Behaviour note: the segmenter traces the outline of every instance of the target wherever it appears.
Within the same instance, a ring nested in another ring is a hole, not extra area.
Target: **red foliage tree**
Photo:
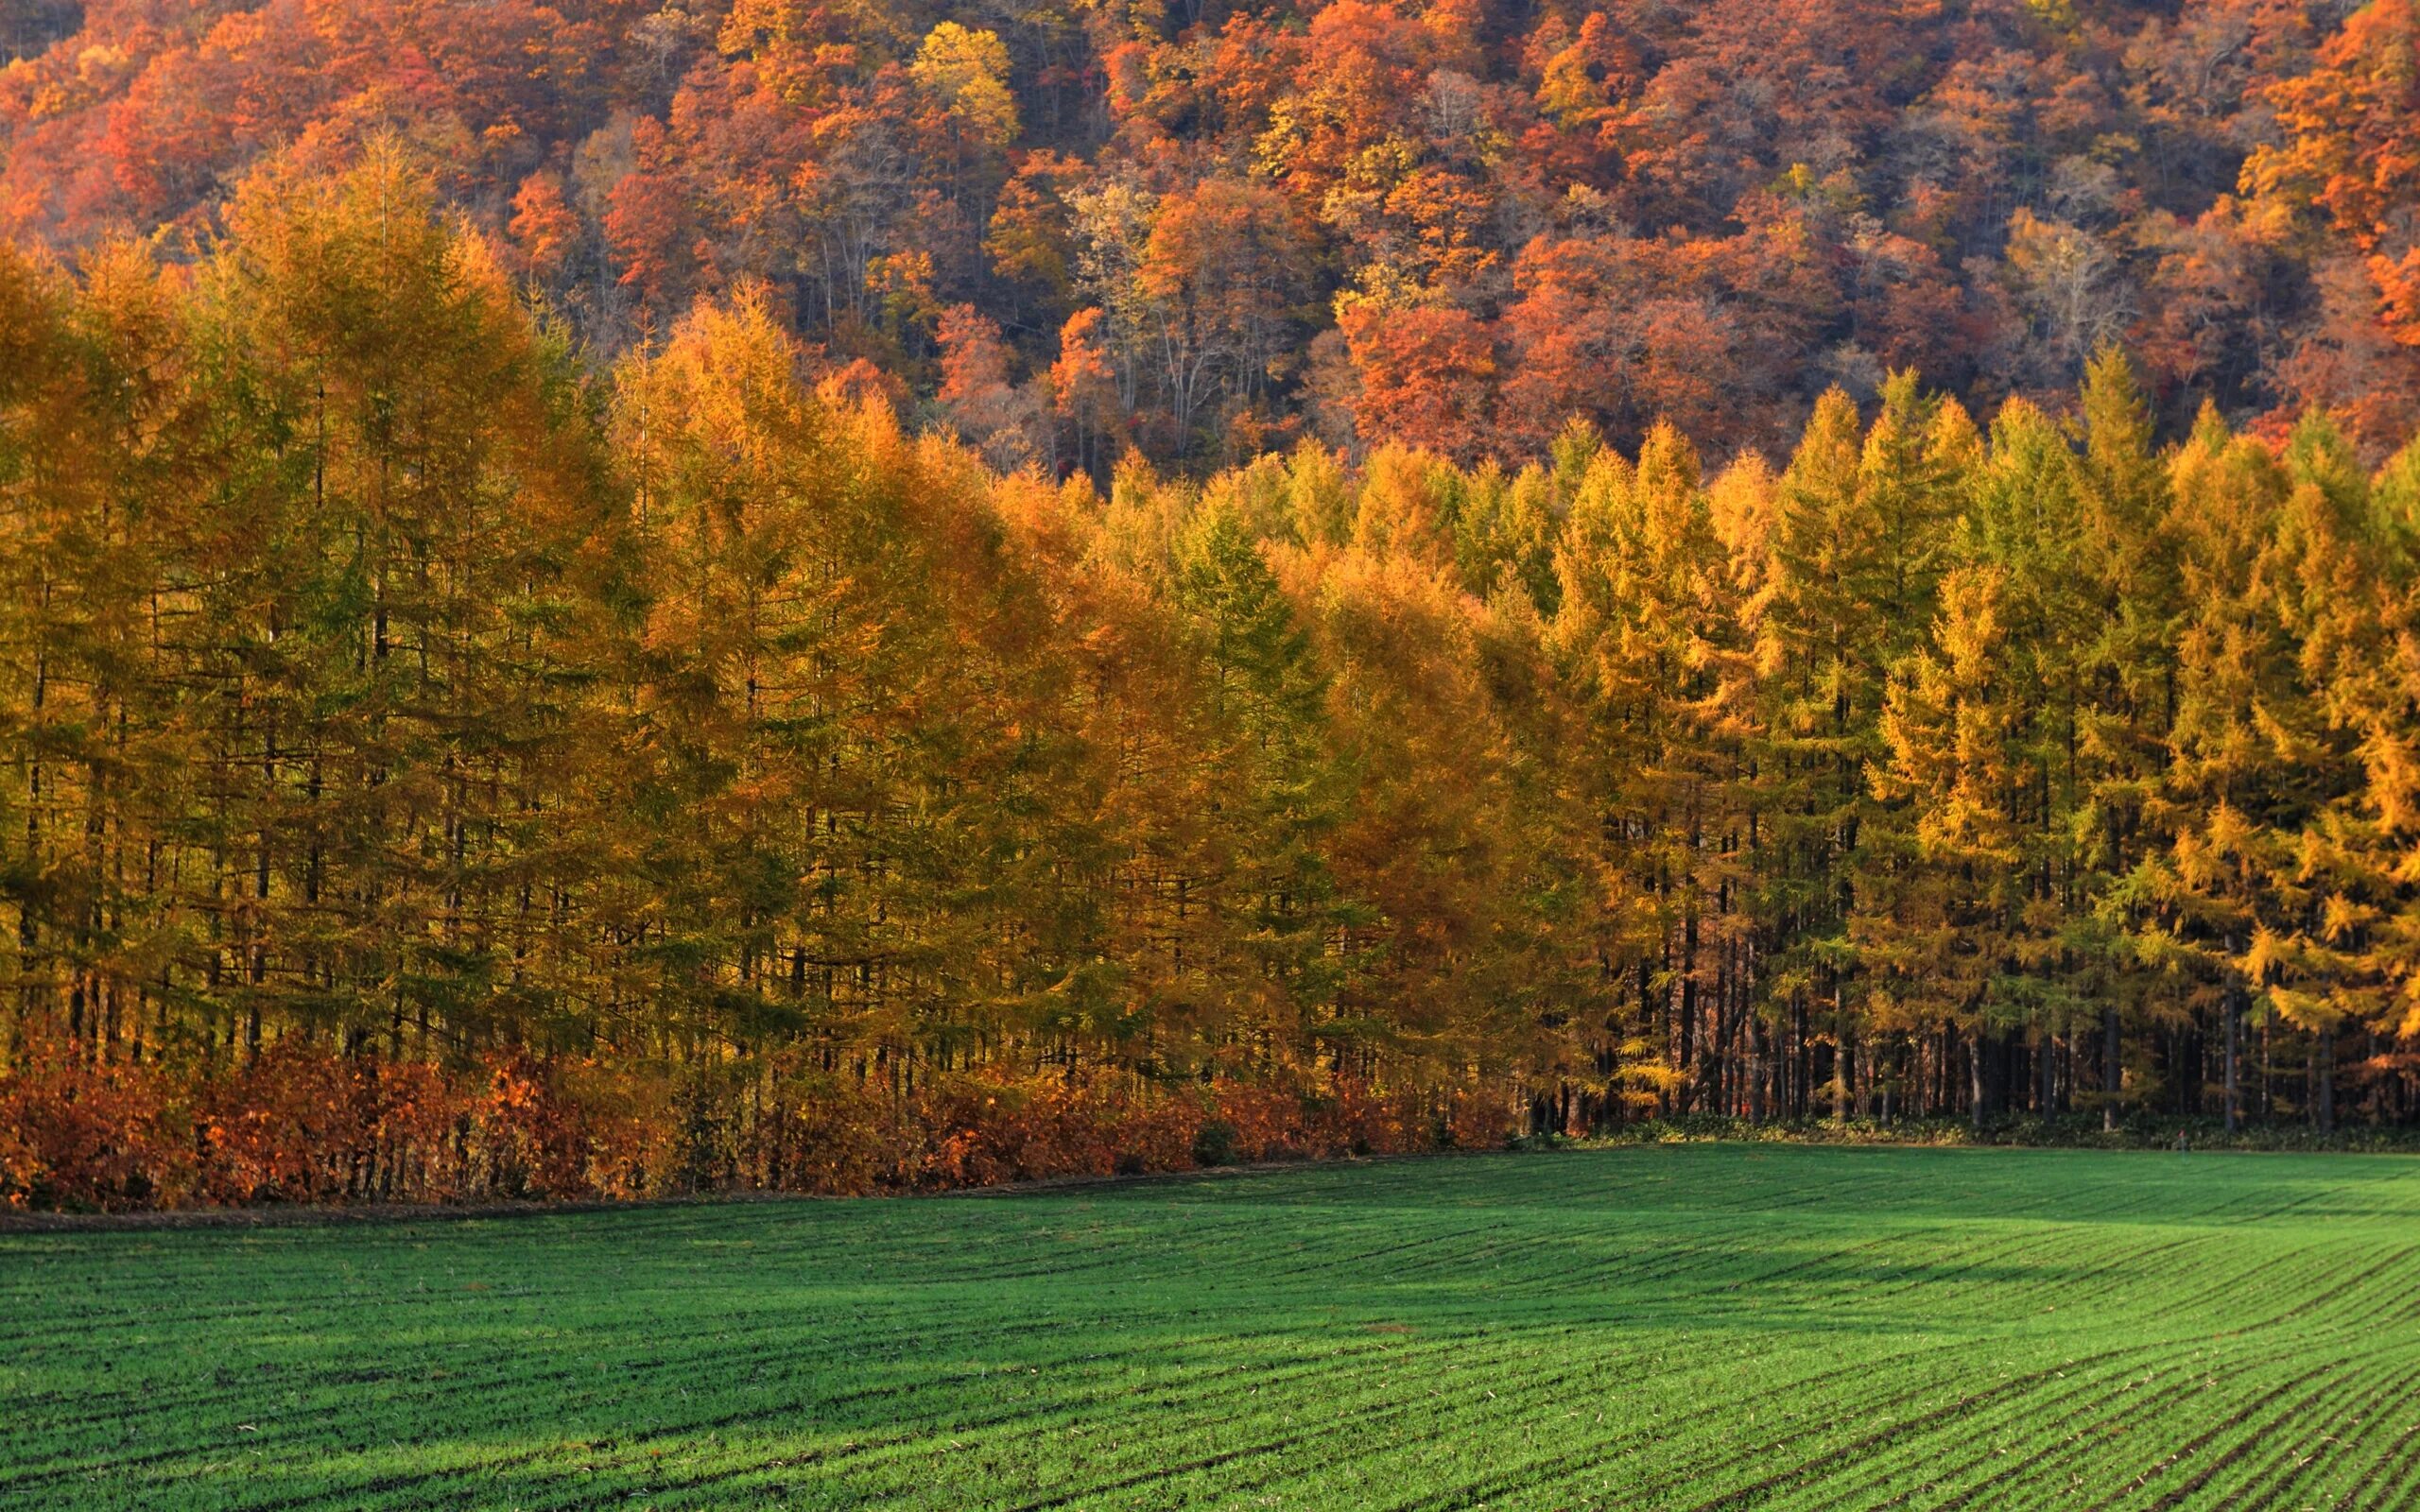
[[[1466,311],[1449,306],[1388,310],[1367,305],[1348,311],[1340,321],[1360,387],[1352,403],[1356,421],[1365,442],[1374,446],[1390,439],[1467,460],[1490,451],[1496,442],[1495,406],[1498,374],[1493,335],[1488,327]]]

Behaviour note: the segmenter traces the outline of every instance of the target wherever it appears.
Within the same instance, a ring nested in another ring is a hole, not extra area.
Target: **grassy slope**
[[[2387,1158],[1694,1145],[1433,1160],[964,1199],[766,1204],[251,1232],[0,1233],[0,1506],[838,1506],[2404,1507],[2420,1494],[2420,1163]]]

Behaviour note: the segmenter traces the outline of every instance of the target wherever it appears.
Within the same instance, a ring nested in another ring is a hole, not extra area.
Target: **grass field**
[[[0,1234],[0,1506],[54,1507],[1979,1507],[2409,1508],[2420,1504],[2420,1161],[2388,1158],[1696,1145],[1454,1159],[947,1199],[771,1203],[272,1229]]]

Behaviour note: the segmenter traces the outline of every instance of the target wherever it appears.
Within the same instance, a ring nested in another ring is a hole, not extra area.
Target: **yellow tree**
[[[1891,677],[1879,730],[1889,757],[1874,774],[1877,795],[1908,804],[1915,867],[1893,879],[1887,917],[1863,919],[1868,964],[1877,971],[1880,1016],[1910,1023],[1936,1017],[1969,1031],[1969,1115],[1979,1127],[1987,1107],[1985,1036],[1996,1003],[2016,972],[2025,836],[2010,801],[2025,785],[2014,764],[2017,716],[2010,696],[2016,679],[2003,611],[2009,573],[1995,563],[1954,568],[1945,580],[1929,644],[1907,656]]]
[[[1735,1049],[1747,1035],[1751,945],[1743,858],[1749,840],[1741,725],[1750,680],[1741,606],[1692,449],[1674,428],[1659,424],[1648,436],[1634,467],[1605,451],[1587,466],[1557,560],[1560,603],[1551,644],[1592,729],[1591,789],[1600,809],[1608,938],[1598,947],[1606,971],[1634,976],[1641,1007],[1665,1038],[1669,1077],[1662,1087],[1684,1111],[1704,1103],[1728,1108],[1750,1080]]]
[[[195,577],[179,601],[214,694],[205,708],[225,782],[208,821],[217,988],[243,1004],[249,1039],[268,1008],[302,1028],[436,1052],[528,1033],[526,1011],[546,996],[529,974],[536,935],[547,931],[549,811],[559,799],[578,633],[565,610],[566,570],[602,515],[584,407],[561,347],[539,335],[483,243],[439,219],[425,177],[383,143],[339,180],[299,179],[270,168],[242,188],[229,213],[229,236],[200,278],[197,336],[234,452],[213,459],[219,507],[194,520]]]

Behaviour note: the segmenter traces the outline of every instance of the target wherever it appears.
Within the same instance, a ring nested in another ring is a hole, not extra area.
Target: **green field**
[[[0,1234],[0,1505],[52,1507],[2414,1507],[2420,1497],[2420,1160],[2387,1158],[1695,1145],[1446,1159],[942,1199],[786,1202],[261,1229]]]

